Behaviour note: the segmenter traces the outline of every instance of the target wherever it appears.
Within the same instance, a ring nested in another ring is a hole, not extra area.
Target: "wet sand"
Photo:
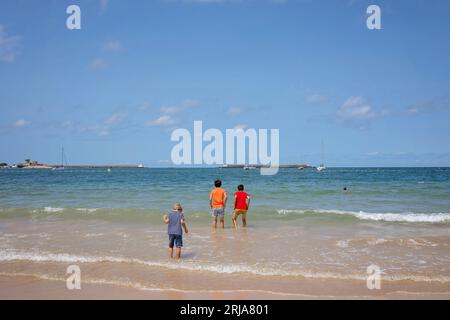
[[[392,283],[384,283],[382,290],[369,290],[363,286],[361,282],[337,280],[297,279],[295,282],[296,292],[283,292],[269,291],[262,289],[267,285],[271,285],[270,280],[266,284],[264,279],[258,279],[260,289],[248,290],[199,290],[134,288],[121,285],[102,283],[82,283],[80,290],[68,290],[64,279],[44,279],[34,276],[10,276],[0,275],[0,300],[28,299],[39,300],[45,299],[58,300],[77,300],[81,299],[94,300],[109,300],[113,299],[130,300],[140,300],[144,299],[157,300],[292,300],[328,299],[359,300],[374,299],[378,300],[393,299],[439,299],[446,300],[450,299],[450,291],[448,286],[404,281]],[[247,280],[243,279],[243,283],[249,284]]]

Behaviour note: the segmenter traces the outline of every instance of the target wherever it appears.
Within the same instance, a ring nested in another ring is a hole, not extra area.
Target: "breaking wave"
[[[389,222],[407,222],[416,223],[420,222],[429,223],[443,223],[450,222],[450,213],[413,213],[409,212],[403,213],[372,213],[361,211],[357,212],[357,211],[329,210],[320,210],[316,209],[308,210],[289,210],[283,209],[277,211],[279,215],[299,214],[304,215],[308,214],[315,215],[320,214],[339,215],[343,215],[352,216],[357,218],[361,220],[382,221]]]

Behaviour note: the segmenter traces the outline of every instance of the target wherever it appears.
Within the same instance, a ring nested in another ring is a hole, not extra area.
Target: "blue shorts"
[[[223,208],[213,208],[212,211],[212,216],[215,217],[219,217],[219,218],[223,219],[225,214],[225,209]]]
[[[181,248],[183,246],[182,235],[173,234],[169,234],[169,248],[173,248],[174,246],[174,244],[177,248]]]

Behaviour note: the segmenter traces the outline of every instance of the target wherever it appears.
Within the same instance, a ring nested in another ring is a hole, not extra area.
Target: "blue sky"
[[[203,120],[204,128],[280,128],[280,162],[319,164],[321,156],[321,140],[325,145],[325,163],[330,166],[450,166],[450,1],[400,1],[216,0],[177,0],[131,1],[112,0],[66,1],[33,1],[1,0],[0,8],[0,161],[14,163],[30,157],[46,163],[59,162],[61,145],[65,147],[69,164],[145,164],[149,166],[167,166],[173,144],[169,139],[174,127],[192,128],[194,120]],[[368,30],[366,26],[366,9],[369,4],[378,4],[382,11],[382,30]],[[66,7],[71,4],[80,5],[82,14],[82,30],[66,29]]]

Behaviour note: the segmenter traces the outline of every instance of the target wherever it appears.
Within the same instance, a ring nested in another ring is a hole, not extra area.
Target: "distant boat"
[[[326,170],[326,167],[322,164],[316,168],[318,172],[319,171],[320,172]]]
[[[67,161],[64,150],[64,147],[62,147],[61,156],[61,165],[59,165],[55,167],[52,168],[53,171],[58,170],[63,170],[65,169],[64,164],[65,162],[67,165]]]
[[[323,172],[322,171],[326,170],[326,168],[324,164],[323,165],[324,161],[323,162],[324,158],[324,148],[323,139],[321,142],[321,158],[322,162],[317,168],[316,166],[316,170],[319,172]]]
[[[109,168],[108,167],[107,172],[111,172],[111,169]]]
[[[247,165],[242,168],[245,170],[253,170],[258,169],[254,166],[247,166]]]
[[[138,167],[139,168],[144,168],[144,165],[143,164],[139,164]]]

